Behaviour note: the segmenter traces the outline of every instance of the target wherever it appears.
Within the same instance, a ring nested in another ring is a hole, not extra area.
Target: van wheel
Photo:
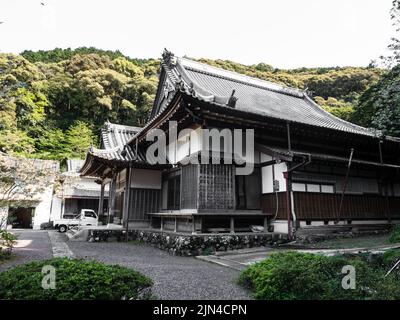
[[[59,232],[64,233],[66,232],[68,228],[67,227],[66,225],[60,225],[58,229]]]

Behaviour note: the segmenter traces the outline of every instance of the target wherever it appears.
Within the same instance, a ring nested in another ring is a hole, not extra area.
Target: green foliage
[[[374,85],[364,92],[360,98],[360,103],[356,110],[354,117],[355,120],[363,125],[370,126],[383,131],[383,134],[388,135],[400,136],[400,64],[391,70],[386,74]]]
[[[82,47],[75,49],[57,49],[46,51],[24,51],[20,55],[0,54],[0,151],[18,155],[45,159],[64,160],[69,157],[83,157],[90,144],[96,144],[102,126],[106,120],[127,125],[143,126],[146,122],[152,106],[156,91],[158,78],[159,60],[149,59],[134,59],[124,56],[121,52]],[[302,89],[308,88],[327,111],[346,120],[353,120],[353,110],[361,94],[381,77],[384,71],[376,68],[304,68],[292,70],[279,70],[265,63],[248,66],[231,61],[201,59],[202,62],[255,77]],[[77,128],[83,130],[82,139],[77,139]],[[369,120],[368,111],[365,117]]]
[[[87,124],[81,121],[77,120],[67,130],[65,135],[67,152],[68,154],[68,158],[84,158],[87,152],[88,146],[93,144],[95,140],[90,125]]]
[[[34,262],[19,266],[4,272],[0,273],[0,299],[4,299],[55,300],[95,299],[108,300],[135,299],[148,299],[150,296],[148,291],[152,285],[152,281],[140,273],[130,269],[116,265],[108,265],[93,261],[87,261],[75,259],[59,258],[49,260]],[[43,277],[42,266],[50,265],[55,268],[56,276],[56,289],[43,289],[41,285]]]
[[[381,264],[385,269],[390,270],[390,269],[400,258],[400,250],[398,249],[392,249],[385,251],[381,256]]]
[[[8,223],[7,219],[7,215],[6,217],[0,218],[0,261],[6,259],[8,259],[11,255],[12,250],[16,242],[17,238],[17,237],[6,229]],[[0,185],[3,181],[3,177],[0,176]],[[2,168],[0,165],[0,169]]]
[[[33,63],[38,62],[43,62],[47,63],[51,62],[55,62],[55,63],[70,59],[78,54],[92,54],[92,53],[109,57],[111,59],[116,59],[120,57],[126,57],[119,51],[102,50],[92,47],[79,47],[81,48],[73,49],[69,48],[65,49],[57,48],[48,51],[44,50],[35,51],[27,50],[23,51],[21,54],[24,58]],[[147,60],[133,59],[129,59],[138,63],[146,61]]]
[[[389,242],[394,243],[400,243],[400,225],[396,225],[393,229],[390,234],[389,241]]]
[[[350,258],[342,256],[330,257],[308,253],[290,252],[275,253],[265,260],[249,267],[241,273],[239,282],[253,290],[256,299],[286,300],[301,299],[321,300],[346,299],[400,299],[400,287],[397,280],[394,276],[384,277],[384,270],[374,269],[365,261],[359,257]],[[353,265],[356,271],[356,288],[347,290],[342,288],[342,280],[344,276],[341,272],[344,265]]]
[[[27,50],[20,56],[0,53],[0,83],[2,88],[0,92],[0,151],[18,155],[46,159],[63,160],[67,158],[83,158],[89,146],[96,143],[101,127],[106,120],[123,124],[144,125],[152,105],[156,89],[158,64],[157,60],[136,60],[125,57],[119,52],[105,51],[92,48],[79,48],[75,50],[70,49],[32,52]]]
[[[340,100],[330,97],[326,100],[324,98],[320,97],[315,97],[314,100],[322,107],[327,111],[335,116],[347,121],[351,121],[354,113],[354,108],[352,104],[351,103]]]
[[[13,248],[16,242],[17,238],[15,235],[2,228],[2,226],[6,226],[6,225],[5,221],[0,221],[0,261],[4,259],[6,259],[10,257]]]
[[[282,70],[276,69],[264,63],[256,64],[258,65],[247,66],[227,60],[218,60],[200,59],[200,61],[208,64],[228,70],[238,72],[250,76],[281,84],[311,91],[314,96],[321,97],[325,99],[333,98],[347,102],[355,103],[359,94],[366,90],[369,86],[377,82],[386,71],[376,68],[347,67],[341,68],[305,68],[290,70]]]

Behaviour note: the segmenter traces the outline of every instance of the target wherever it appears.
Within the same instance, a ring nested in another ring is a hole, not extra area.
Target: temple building
[[[136,229],[145,228],[186,233],[250,232],[256,226],[265,231],[287,233],[290,238],[301,228],[324,225],[347,226],[390,224],[400,218],[400,139],[382,135],[379,131],[361,127],[333,116],[316,104],[306,92],[228,71],[174,55],[166,50],[162,58],[157,92],[148,123],[142,128],[105,123],[100,149],[91,148],[80,171],[83,176],[96,177],[103,190],[109,184],[108,221]],[[243,133],[242,145],[247,153],[240,153],[227,145],[237,129],[253,131],[254,140],[249,142]],[[221,134],[221,144],[210,143],[203,133],[204,129],[213,130]],[[162,143],[160,131],[165,133],[166,148],[152,152],[155,141]],[[236,174],[250,163],[253,169],[249,174]],[[178,139],[172,136],[172,132],[178,132]],[[157,161],[165,156],[167,162]]]

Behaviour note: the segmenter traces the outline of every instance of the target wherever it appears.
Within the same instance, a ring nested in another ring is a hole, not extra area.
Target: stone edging
[[[280,234],[248,234],[236,234],[194,235],[190,234],[186,235],[147,230],[128,230],[128,241],[138,241],[150,244],[163,250],[167,251],[171,254],[185,256],[193,256],[205,254],[211,254],[217,251],[223,251],[247,248],[278,244],[286,242],[285,236]],[[111,241],[126,241],[126,230],[89,230],[88,241],[92,242]]]

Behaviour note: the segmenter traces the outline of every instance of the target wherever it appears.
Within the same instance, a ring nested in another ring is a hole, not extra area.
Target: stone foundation
[[[282,234],[264,233],[222,234],[201,234],[197,235],[157,231],[153,230],[128,230],[128,241],[139,241],[147,243],[166,251],[173,255],[192,256],[206,254],[210,254],[217,251],[223,251],[247,248],[278,244],[287,242],[286,235]],[[126,230],[90,230],[88,236],[88,241],[92,242],[109,241],[126,241]]]
[[[301,244],[312,244],[329,240],[339,239],[346,238],[355,238],[364,236],[388,234],[392,228],[391,224],[386,226],[388,227],[374,230],[354,230],[345,232],[341,232],[329,233],[330,232],[322,233],[318,233],[302,234],[296,233],[296,243]]]

